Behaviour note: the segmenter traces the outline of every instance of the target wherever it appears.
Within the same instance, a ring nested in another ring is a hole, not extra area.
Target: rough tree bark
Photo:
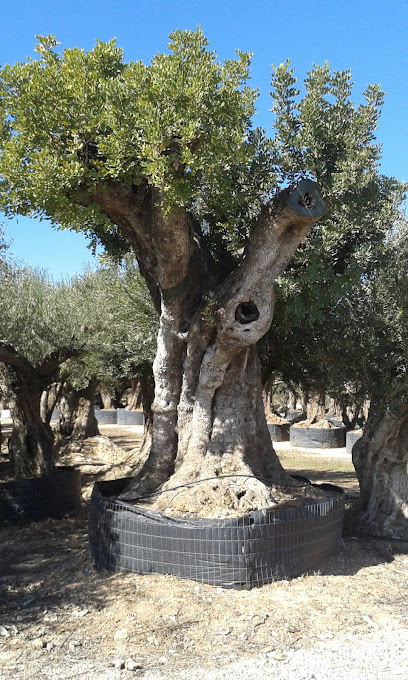
[[[103,407],[103,409],[111,409],[115,408],[114,402],[115,398],[111,387],[107,384],[101,381],[98,386],[99,391]]]
[[[13,347],[5,343],[0,343],[0,361],[4,362],[6,369],[0,374],[5,382],[4,389],[9,393],[9,405],[13,422],[13,428],[9,443],[9,451],[14,464],[14,473],[17,478],[25,478],[38,477],[51,474],[54,464],[53,454],[54,446],[54,440],[50,425],[41,419],[40,407],[41,395],[50,383],[54,381],[60,365],[69,358],[77,354],[75,350],[65,348],[48,354],[39,362],[33,365],[24,357],[17,353]]]
[[[99,186],[94,197],[100,208],[116,225],[134,249],[154,303],[160,312],[157,354],[153,366],[155,386],[151,453],[143,468],[123,495],[128,498],[150,493],[162,485],[162,489],[204,478],[236,473],[249,476],[235,494],[242,509],[274,503],[268,483],[289,484],[291,479],[281,466],[272,446],[263,409],[260,368],[255,345],[271,326],[274,304],[273,287],[313,223],[323,214],[325,207],[317,186],[309,180],[303,180],[298,185],[284,190],[265,206],[251,227],[249,240],[242,257],[233,268],[213,259],[207,251],[203,235],[186,213],[180,210],[164,217],[160,207],[160,196],[146,185],[134,188]],[[163,494],[163,503],[167,506],[169,494]]]
[[[140,382],[138,378],[131,378],[130,381],[130,393],[127,402],[126,408],[129,410],[135,410],[141,406],[142,399]]]
[[[363,435],[353,446],[352,456],[360,486],[360,500],[358,508],[351,511],[347,519],[348,526],[358,533],[392,539],[408,540],[408,401],[386,410],[382,404],[372,404]]]
[[[272,372],[267,379],[263,384],[263,396],[264,410],[266,417],[272,416],[272,390],[275,378],[275,376]]]
[[[100,435],[94,409],[97,380],[91,380],[85,389],[75,390],[72,385],[65,383],[62,389],[59,405],[59,409],[60,415],[58,429],[60,435],[65,438],[71,437],[78,439],[83,439]]]
[[[315,422],[320,421],[325,419],[325,389],[324,385],[315,386],[310,386],[307,391],[307,403],[306,412],[308,421]]]
[[[50,387],[43,391],[40,402],[40,414],[41,418],[45,423],[50,424],[53,412],[57,404],[60,397],[61,392],[63,383],[59,382],[57,383],[53,383]]]

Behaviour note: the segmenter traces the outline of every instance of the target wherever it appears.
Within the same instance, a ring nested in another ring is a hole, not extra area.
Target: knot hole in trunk
[[[316,202],[314,196],[308,192],[306,192],[298,198],[298,204],[303,208],[307,208],[312,210],[315,208]]]
[[[258,320],[260,315],[257,306],[253,302],[249,301],[238,304],[235,313],[235,319],[241,324],[248,324],[257,320]]]

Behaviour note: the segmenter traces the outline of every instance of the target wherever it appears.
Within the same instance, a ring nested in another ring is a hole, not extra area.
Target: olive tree
[[[132,379],[139,380],[144,384],[148,381],[156,347],[157,315],[153,309],[147,289],[132,258],[127,257],[121,264],[109,261],[103,263],[95,270],[89,269],[71,280],[70,287],[71,304],[81,310],[83,350],[81,361],[73,359],[66,367],[66,381],[63,387],[60,402],[60,432],[65,436],[87,437],[97,434],[93,414],[95,391],[105,390],[107,394],[117,385],[129,384]],[[147,422],[150,422],[150,390],[146,388],[141,396]]]
[[[1,202],[5,212],[45,216],[58,226],[79,229],[117,254],[131,246],[160,318],[154,369],[155,393],[151,452],[130,493],[147,493],[162,484],[174,484],[216,476],[221,490],[225,474],[246,474],[251,480],[237,489],[235,503],[242,509],[273,503],[270,483],[294,483],[281,467],[271,443],[264,415],[256,343],[267,332],[274,314],[274,286],[312,226],[325,213],[326,203],[313,179],[318,179],[334,207],[357,192],[359,200],[347,204],[342,225],[357,207],[362,215],[365,203],[382,195],[375,164],[378,153],[367,134],[382,99],[377,87],[366,90],[366,105],[356,109],[348,100],[347,77],[316,68],[311,73],[300,116],[295,116],[293,98],[297,93],[287,64],[279,67],[274,89],[276,138],[271,140],[250,125],[257,93],[246,85],[251,57],[241,52],[220,65],[201,32],[174,32],[166,54],[157,54],[147,66],[139,62],[124,63],[123,54],[113,42],[96,44],[94,50],[66,49],[60,55],[54,37],[39,38],[38,59],[3,68],[0,76],[3,114],[0,168],[2,177]],[[326,115],[332,96],[343,119]],[[296,134],[301,141],[294,166],[289,165]],[[363,158],[374,167],[360,175]],[[335,234],[331,221],[325,228]]]
[[[14,263],[0,260],[2,280],[2,293],[0,297],[0,389],[7,397],[13,421],[13,427],[9,448],[14,462],[15,474],[19,477],[34,477],[49,473],[53,466],[53,435],[49,424],[41,419],[40,401],[42,393],[59,376],[61,364],[80,352],[81,342],[75,334],[75,323],[68,312],[65,286],[58,286],[40,272],[29,267],[19,267]]]
[[[363,435],[353,446],[352,456],[360,486],[360,502],[349,517],[350,525],[358,532],[389,538],[407,540],[408,536],[408,354],[408,230],[406,218],[394,227],[385,243],[380,266],[376,276],[364,280],[360,294],[349,300],[348,312],[355,322],[346,333],[347,347],[343,352],[346,363],[345,375],[353,383],[361,385],[372,402]]]

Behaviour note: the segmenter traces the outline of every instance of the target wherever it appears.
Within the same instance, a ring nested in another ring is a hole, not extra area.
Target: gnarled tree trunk
[[[142,397],[141,392],[141,387],[140,382],[138,378],[131,378],[130,381],[130,393],[127,402],[126,408],[129,410],[135,410],[141,406]]]
[[[40,406],[42,392],[56,379],[60,365],[69,358],[79,353],[75,349],[65,348],[48,353],[41,361],[34,365],[21,355],[11,346],[5,343],[0,343],[0,360],[5,365],[0,374],[0,379],[5,382],[3,388],[9,395],[9,404],[13,422],[13,429],[9,444],[10,454],[14,464],[15,476],[19,478],[25,478],[44,476],[51,473],[54,465],[54,440],[50,425],[41,419]]]
[[[274,374],[272,373],[263,384],[263,396],[264,410],[266,417],[272,416],[272,391],[275,378]]]
[[[114,405],[115,397],[111,386],[104,382],[100,382],[98,386],[99,391],[103,407],[103,409],[109,410],[115,408],[115,403]]]
[[[315,184],[304,179],[297,187],[284,190],[264,209],[253,225],[244,255],[236,267],[227,269],[208,261],[202,242],[192,238],[190,222],[184,214],[173,215],[171,224],[159,216],[150,215],[150,231],[162,245],[160,252],[155,251],[155,280],[161,293],[161,311],[157,353],[153,367],[155,387],[151,452],[142,470],[121,496],[128,499],[138,498],[161,487],[162,495],[158,506],[171,511],[171,493],[164,493],[174,486],[213,477],[212,490],[221,499],[230,486],[221,476],[238,475],[232,502],[243,511],[274,504],[272,484],[294,484],[292,478],[283,470],[273,449],[264,414],[260,368],[255,345],[271,326],[274,304],[273,287],[310,227],[326,208]],[[129,230],[129,209],[126,214],[128,222],[118,220],[119,204],[111,194],[104,210],[112,217],[116,209],[116,222],[129,240],[137,245]],[[196,507],[204,501],[209,488],[197,484],[190,495]],[[146,270],[142,261],[141,274]],[[135,231],[141,226],[135,222]]]
[[[96,380],[91,380],[86,388],[79,390],[75,390],[72,385],[66,383],[63,387],[59,405],[60,416],[58,429],[61,436],[82,439],[99,435],[99,431],[94,409],[95,399]]]
[[[41,418],[45,423],[50,424],[53,412],[58,402],[61,393],[62,387],[62,383],[60,382],[58,383],[54,383],[45,390],[43,392],[41,396],[40,405],[40,414]]]
[[[353,530],[361,533],[386,538],[408,540],[408,401],[389,408],[379,404],[372,404],[363,435],[353,446],[352,456],[360,486],[360,501],[358,509],[351,512],[348,521]]]
[[[325,389],[324,385],[316,385],[309,387],[307,392],[308,396],[307,403],[307,420],[315,422],[320,421],[325,419]]]
[[[43,422],[40,416],[40,401],[42,389],[36,376],[24,376],[16,375],[12,383],[9,403],[13,425],[12,433],[9,442],[9,451],[14,467],[14,474],[16,478],[34,478],[49,475],[52,471],[54,463],[53,453],[54,447],[54,440],[52,431],[48,423]]]

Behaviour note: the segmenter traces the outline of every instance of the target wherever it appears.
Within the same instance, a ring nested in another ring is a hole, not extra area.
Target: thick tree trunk
[[[356,532],[386,538],[408,540],[408,403],[399,404],[393,409],[377,404],[371,406],[366,426],[363,435],[353,446],[352,456],[360,486],[360,501],[358,509],[350,514],[349,523]]]
[[[264,411],[267,418],[272,415],[272,409],[273,411],[272,402],[272,391],[275,378],[274,374],[271,374],[268,378],[263,385],[263,395]]]
[[[325,419],[325,388],[322,384],[318,386],[314,386],[309,388],[308,392],[307,409],[307,420],[313,422],[317,422]]]
[[[296,395],[292,390],[288,390],[287,410],[290,411],[295,411],[297,406],[297,399]]]
[[[50,474],[54,465],[53,457],[54,445],[53,434],[48,423],[43,422],[41,418],[41,396],[51,383],[57,379],[60,365],[69,358],[80,353],[77,349],[69,348],[62,348],[48,353],[35,365],[31,364],[28,359],[21,355],[10,345],[0,342],[0,360],[5,365],[0,374],[0,386],[3,392],[10,395],[9,401],[13,422],[13,429],[9,445],[11,456],[14,462],[15,472],[16,477],[37,477]]]
[[[138,409],[141,405],[142,401],[141,386],[138,378],[131,378],[130,381],[130,393],[127,402],[126,408],[129,410],[134,410]]]
[[[59,400],[62,388],[62,382],[58,383],[53,383],[50,387],[43,391],[40,402],[40,415],[43,422],[50,424],[53,412],[56,407],[58,400]]]
[[[40,407],[41,389],[38,381],[15,378],[10,396],[9,403],[13,424],[12,433],[9,442],[9,449],[14,468],[15,478],[34,478],[49,475],[52,471],[54,464],[53,454],[54,446],[53,434],[49,425],[41,420],[40,413]]]
[[[114,396],[112,388],[107,383],[100,382],[98,387],[103,407],[103,409],[111,409],[115,408],[114,401]]]
[[[94,409],[96,381],[92,379],[86,388],[80,390],[76,390],[70,385],[66,384],[64,386],[59,405],[60,416],[59,427],[59,432],[62,437],[69,437],[83,439],[99,435],[99,431]]]
[[[151,451],[144,467],[121,496],[130,500],[139,498],[161,487],[161,495],[156,507],[171,511],[174,506],[169,489],[214,477],[212,489],[199,483],[189,490],[189,499],[196,510],[213,492],[220,503],[226,494],[235,508],[243,511],[274,504],[274,491],[271,485],[295,485],[294,481],[283,469],[273,449],[264,413],[260,367],[255,344],[268,330],[272,321],[274,304],[273,286],[276,279],[281,275],[297,247],[325,207],[314,184],[304,180],[297,188],[285,190],[265,208],[253,226],[244,256],[233,271],[215,278],[209,294],[203,297],[203,280],[197,283],[197,266],[193,257],[187,258],[183,276],[180,281],[180,263],[165,273],[159,272],[162,279],[162,301],[157,353],[153,367],[155,384]],[[180,239],[187,226],[181,220],[172,227]],[[172,232],[168,227],[161,236],[166,240]],[[234,483],[225,475],[236,475]],[[180,256],[191,254],[188,248]]]

